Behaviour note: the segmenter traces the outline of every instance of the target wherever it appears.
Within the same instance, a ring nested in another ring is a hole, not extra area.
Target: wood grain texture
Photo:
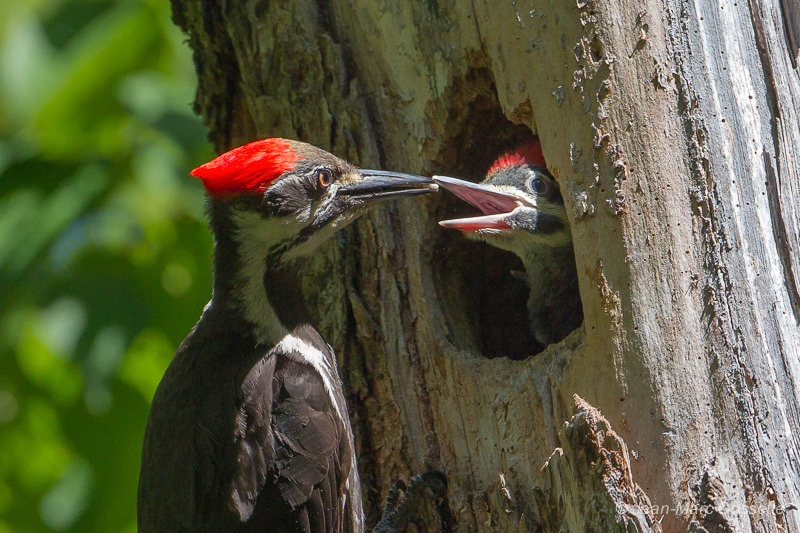
[[[800,529],[800,260],[800,75],[795,65],[797,24],[788,0],[648,0],[630,3],[529,1],[409,2],[300,0],[296,2],[173,0],[175,19],[188,33],[200,79],[197,102],[218,150],[270,135],[300,138],[364,166],[478,179],[498,153],[532,132],[539,135],[550,170],[557,176],[570,214],[585,317],[583,328],[535,357],[526,358],[516,313],[525,316],[525,289],[507,273],[520,267],[515,259],[441,231],[435,223],[459,206],[445,195],[390,204],[344,231],[306,266],[305,291],[319,328],[339,354],[358,437],[360,467],[372,524],[380,501],[395,479],[433,466],[448,473],[450,505],[459,531],[559,530],[566,512],[582,505],[545,465],[555,448],[569,448],[560,426],[572,418],[575,393],[600,412],[629,450],[630,476],[653,505],[670,509],[657,515],[664,530],[765,531]],[[548,523],[538,499],[561,494],[564,508]]]

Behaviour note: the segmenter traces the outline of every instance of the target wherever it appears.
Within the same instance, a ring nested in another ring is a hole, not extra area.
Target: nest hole
[[[457,231],[442,229],[437,231],[433,254],[440,300],[444,303],[452,343],[460,349],[475,350],[487,358],[503,357],[515,360],[521,360],[540,352],[543,346],[537,344],[530,331],[527,307],[529,292],[524,280],[514,273],[524,273],[523,263],[515,255],[484,243],[470,240]],[[481,181],[494,160],[504,152],[520,145],[534,137],[529,127],[512,123],[502,112],[495,90],[488,73],[474,72],[471,88],[483,85],[487,89],[476,94],[466,108],[450,115],[449,124],[445,130],[453,133],[434,163],[437,173],[477,182]],[[451,194],[440,194],[436,215],[438,220],[475,215],[477,210]]]

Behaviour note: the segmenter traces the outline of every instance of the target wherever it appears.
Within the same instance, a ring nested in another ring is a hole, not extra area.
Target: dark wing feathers
[[[287,400],[275,411],[275,424],[276,434],[281,444],[304,456],[315,459],[321,462],[329,458],[338,447],[341,430],[337,426],[337,422],[331,413],[316,412],[305,403]],[[291,409],[283,410],[284,406],[291,401],[294,404]]]
[[[300,400],[305,400],[311,392],[310,390],[311,376],[307,373],[303,372],[303,373],[284,375],[283,386],[286,390],[286,393],[293,398]]]
[[[276,447],[283,459],[276,462],[279,477],[278,484],[282,494],[288,503],[294,507],[307,502],[313,494],[327,488],[327,484],[320,485],[327,477],[330,470],[338,464],[338,452],[341,429],[337,427],[337,421],[333,414],[333,407],[328,403],[326,411],[319,411],[305,400],[313,395],[307,394],[308,389],[323,387],[321,380],[317,377],[310,374],[310,366],[294,364],[285,369],[283,384],[305,382],[305,387],[298,391],[297,397],[290,395],[276,403],[273,419],[276,439]],[[304,380],[294,379],[297,371],[306,375]],[[283,387],[288,395],[291,391],[291,387]]]
[[[299,432],[298,436],[300,444],[302,448],[322,459],[331,457],[334,451],[338,449],[339,431],[331,414],[326,413],[309,420],[308,425]]]
[[[273,462],[275,451],[269,425],[273,382],[276,364],[276,358],[268,356],[260,360],[251,370],[242,384],[240,406],[237,414],[236,427],[237,460],[233,483],[233,503],[242,521],[246,521],[252,515],[256,502],[267,477],[268,470]]]
[[[306,508],[308,513],[309,523],[312,527],[312,531],[323,533],[326,529],[330,530],[330,523],[326,518],[325,510],[322,501],[320,490],[315,490],[310,496]]]
[[[241,387],[241,405],[237,419],[237,456],[233,487],[234,503],[243,522],[252,516],[252,522],[264,521],[281,531],[338,532],[343,523],[341,499],[344,495],[344,483],[349,473],[352,450],[348,431],[339,418],[321,377],[313,366],[302,361],[298,354],[286,354],[274,349],[251,369]],[[312,329],[315,336],[308,341],[331,358],[330,349]]]

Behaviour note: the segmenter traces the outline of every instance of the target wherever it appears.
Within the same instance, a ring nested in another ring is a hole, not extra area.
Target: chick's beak
[[[483,212],[484,216],[439,221],[441,226],[467,232],[472,232],[487,229],[512,229],[507,219],[523,206],[520,200],[513,195],[505,192],[493,186],[480,184],[445,176],[433,176],[433,180],[442,187],[448,190],[463,200],[475,206]]]
[[[375,201],[390,198],[423,194],[438,190],[438,185],[429,178],[401,173],[381,170],[357,170],[358,179],[343,185],[339,188],[337,194],[365,201]]]

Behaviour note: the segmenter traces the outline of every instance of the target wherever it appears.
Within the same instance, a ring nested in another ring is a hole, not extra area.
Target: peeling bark
[[[530,353],[525,324],[525,286],[508,273],[521,267],[514,257],[439,230],[436,222],[459,205],[445,195],[388,205],[345,230],[305,267],[305,290],[318,327],[340,356],[358,436],[360,464],[371,523],[377,522],[379,502],[396,479],[433,467],[448,474],[450,507],[457,531],[534,531],[569,524],[570,531],[604,528],[677,531],[767,531],[800,529],[800,296],[800,74],[796,68],[797,19],[792,0],[649,0],[626,3],[474,0],[470,2],[272,1],[173,0],[175,21],[188,33],[200,79],[196,104],[219,151],[265,136],[298,137],[364,166],[479,179],[500,151],[533,134],[539,135],[549,167],[558,180],[570,214],[585,320],[584,327],[539,354]],[[572,419],[575,393],[594,407],[581,403]]]
[[[641,488],[634,482],[630,465],[631,461],[627,446],[613,430],[600,412],[576,395],[574,399],[576,414],[559,431],[560,447],[555,450],[543,468],[549,476],[549,492],[539,492],[539,517],[544,521],[535,524],[534,531],[612,531],[661,532],[661,527],[654,517],[656,510]]]

